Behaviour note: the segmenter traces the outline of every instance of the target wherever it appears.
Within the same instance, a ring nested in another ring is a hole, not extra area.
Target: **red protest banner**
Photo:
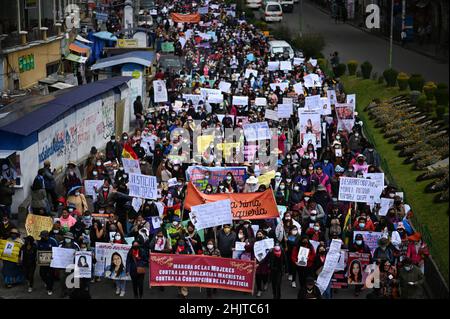
[[[217,288],[252,293],[254,288],[256,266],[255,261],[245,261],[218,257],[199,255],[177,255],[169,254],[151,253],[150,258],[150,274],[149,278],[150,286],[171,286],[196,287]]]

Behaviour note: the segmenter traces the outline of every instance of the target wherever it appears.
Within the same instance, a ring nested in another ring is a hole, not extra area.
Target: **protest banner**
[[[201,230],[207,228],[218,226],[226,224],[232,224],[231,202],[229,199],[225,199],[214,202],[201,205],[192,206],[189,216],[192,223],[197,230]]]
[[[297,262],[298,266],[305,267],[307,266],[308,257],[310,249],[309,248],[301,247],[300,247],[297,258]]]
[[[223,81],[222,80],[219,84],[219,90],[224,93],[231,93],[230,89],[231,87],[231,83]]]
[[[268,189],[264,192],[252,193],[235,193],[213,194],[203,194],[194,186],[192,182],[189,182],[187,188],[184,206],[185,208],[190,210],[192,206],[227,199],[231,199],[231,207],[233,216],[233,220],[244,220],[267,219],[280,217],[274,197],[272,189]]]
[[[347,277],[347,283],[350,285],[358,285],[365,284],[368,273],[366,272],[366,268],[369,264],[370,260],[370,254],[366,253],[349,252],[348,255],[347,266],[348,264]]]
[[[154,101],[155,103],[166,102],[168,101],[168,94],[165,81],[163,80],[155,80],[154,82],[153,80],[154,97]]]
[[[373,202],[378,192],[378,185],[377,181],[363,178],[341,177],[340,179],[338,199],[340,201],[354,202],[371,203]]]
[[[52,251],[48,251],[38,250],[37,253],[37,266],[50,266],[52,258]]]
[[[248,143],[249,142],[253,142],[261,140],[266,140],[271,138],[271,134],[270,129],[267,122],[258,122],[256,123],[248,123],[244,125],[243,126],[244,131],[244,135]]]
[[[197,94],[183,94],[182,96],[186,101],[187,102],[191,101],[194,106],[200,105],[199,104],[199,102],[204,100],[202,96],[203,95]]]
[[[295,93],[297,93],[299,95],[304,94],[303,86],[302,83],[297,83],[293,86]]]
[[[292,71],[292,65],[291,61],[280,61],[280,65],[279,67],[281,71]]]
[[[131,245],[117,244],[95,242],[95,253],[96,263],[94,269],[94,276],[105,277],[115,279],[115,272],[111,272],[111,268],[115,268],[115,265],[122,265],[126,270],[126,265],[127,255],[130,249],[131,249]],[[130,280],[129,276],[122,279]]]
[[[104,181],[102,180],[85,180],[84,183],[85,196],[91,196],[95,197],[96,196],[96,192],[95,189],[100,189],[104,183]]]
[[[341,239],[332,239],[329,250],[326,256],[322,271],[320,273],[316,281],[316,285],[320,291],[322,295],[329,285],[329,284],[339,260],[342,243]]]
[[[314,95],[312,96],[307,96],[305,99],[305,108],[309,110],[316,110],[321,109],[320,100],[320,95]]]
[[[173,12],[169,15],[171,15],[171,18],[174,23],[192,23],[196,24],[200,22],[201,18],[200,14],[199,13],[189,14],[175,13]]]
[[[91,278],[92,274],[92,252],[88,251],[77,251],[75,254],[75,268],[74,277],[77,278]]]
[[[197,152],[202,153],[204,153],[210,145],[214,140],[215,136],[213,135],[202,135],[197,137]]]
[[[52,217],[46,216],[42,216],[29,213],[27,216],[25,223],[25,228],[28,236],[32,236],[34,239],[36,241],[40,239],[40,233],[43,231],[51,231],[53,227],[53,221]]]
[[[378,243],[379,239],[383,236],[383,233],[381,232],[360,231],[359,231],[354,231],[353,234],[353,241],[355,241],[356,235],[361,234],[363,237],[364,243],[370,248],[372,256],[377,246],[378,248]]]
[[[248,96],[233,96],[232,103],[234,105],[240,105],[247,106],[248,104]]]
[[[274,246],[274,239],[272,238],[262,240],[254,242],[254,253],[255,257],[259,262],[265,258],[269,252]]]
[[[306,149],[309,143],[309,139],[305,139],[305,135],[308,133],[315,135],[315,142],[313,144],[316,149],[321,147],[321,132],[322,128],[321,123],[321,113],[317,110],[312,110],[298,109],[300,127],[300,140],[301,138],[303,148]]]
[[[186,172],[186,180],[193,182],[195,186],[202,190],[206,187],[207,184],[211,184],[212,186],[216,187],[223,181],[224,181],[228,172],[232,173],[236,182],[243,185],[247,177],[247,167],[243,166],[233,167],[217,167],[195,166],[189,166]]]
[[[149,281],[150,287],[157,286],[174,286],[195,287],[214,288],[238,291],[252,293],[254,289],[254,282],[256,267],[255,261],[245,261],[227,258],[199,255],[180,255],[170,254],[150,253],[150,272]]]
[[[128,186],[129,190],[129,196],[157,200],[157,181],[155,176],[150,176],[139,174],[130,174]]]
[[[380,203],[380,210],[378,211],[378,215],[381,216],[386,216],[388,211],[392,206],[393,208],[394,199],[392,198],[381,198]]]
[[[287,88],[289,87],[289,82],[280,82],[278,83],[272,83],[270,84],[270,88],[274,91],[279,87],[281,91],[283,91]]]
[[[333,275],[331,281],[331,287],[334,289],[338,289],[345,288],[348,286],[346,273],[347,264],[348,252],[348,250],[341,250],[340,256]]]
[[[291,103],[289,104],[278,104],[277,113],[277,115],[279,119],[286,118],[290,118],[293,113],[293,104]]]
[[[277,173],[273,170],[268,172],[267,172],[259,176],[258,177],[258,184],[260,185],[264,185],[267,187],[269,187],[271,180],[275,177],[275,173]]]
[[[128,174],[141,174],[140,164],[139,160],[129,159],[124,158],[122,160],[124,171]]]
[[[335,105],[336,116],[338,120],[338,124],[337,129],[340,130],[346,130],[350,132],[351,132],[354,125],[355,120],[354,117],[354,109],[353,105],[349,104],[339,104],[339,103]]]
[[[266,109],[265,112],[265,118],[268,119],[275,121],[279,121],[278,116],[278,111],[276,110]]]
[[[280,62],[278,61],[269,61],[268,64],[268,71],[278,71],[280,67]]]
[[[75,249],[70,249],[58,247],[52,247],[52,258],[50,266],[52,268],[61,269],[65,269],[70,266],[74,264]]]
[[[258,106],[266,106],[267,104],[267,99],[264,97],[259,97],[255,98],[255,105]]]
[[[0,239],[0,254],[1,252],[0,259],[3,260],[18,263],[19,261],[20,247],[21,249],[22,244],[18,242]]]

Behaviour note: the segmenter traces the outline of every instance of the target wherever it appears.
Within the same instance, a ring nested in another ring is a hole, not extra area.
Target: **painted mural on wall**
[[[78,161],[88,155],[92,146],[100,148],[109,140],[115,129],[115,113],[114,96],[112,92],[108,94],[73,113],[38,133],[39,161],[40,164],[48,159],[52,162],[52,167],[57,167],[64,166],[70,161]]]

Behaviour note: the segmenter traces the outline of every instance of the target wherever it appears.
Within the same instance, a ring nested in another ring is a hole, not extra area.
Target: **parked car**
[[[246,0],[246,7],[249,8],[253,9],[257,9],[261,8],[263,1],[264,0]]]
[[[269,22],[281,22],[283,18],[283,12],[281,4],[277,2],[271,1],[267,2],[264,8],[264,18],[263,16],[264,21]]]

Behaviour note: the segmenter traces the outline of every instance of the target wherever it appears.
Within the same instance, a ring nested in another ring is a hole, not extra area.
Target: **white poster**
[[[124,158],[122,159],[124,171],[128,174],[141,174],[140,164],[139,160],[137,160]]]
[[[266,106],[267,104],[267,99],[264,97],[259,97],[255,98],[255,105],[258,106]]]
[[[183,99],[187,102],[191,101],[194,106],[197,106],[201,100],[202,101],[205,102],[202,96],[203,95],[197,94],[183,94]]]
[[[271,138],[271,134],[270,129],[267,122],[259,122],[257,123],[248,123],[243,125],[244,135],[247,141],[250,142],[269,139]]]
[[[199,230],[216,226],[227,224],[232,224],[231,200],[227,199],[201,205],[192,206],[191,211],[189,215],[191,221],[196,229]]]
[[[356,108],[356,94],[350,94],[346,96],[346,102],[347,104],[351,104],[355,110]]]
[[[69,249],[57,247],[52,247],[52,258],[50,266],[52,268],[62,269],[66,269],[69,266],[73,265],[74,261],[75,251],[74,249]]]
[[[299,95],[304,94],[303,86],[302,83],[296,83],[295,85],[294,83],[294,87],[293,85],[295,92]]]
[[[370,203],[374,202],[375,196],[378,192],[378,186],[376,181],[368,179],[363,178],[341,177],[340,180],[338,201],[342,201],[355,202]]]
[[[273,110],[267,109],[265,111],[265,118],[268,119],[276,121],[279,121],[278,117],[278,113],[277,110]]]
[[[135,211],[135,212],[139,212],[141,207],[143,203],[143,202],[142,198],[134,197],[132,200],[132,206]]]
[[[236,241],[235,246],[235,250],[238,251],[245,251],[245,248],[246,242],[242,242]]]
[[[380,208],[379,213],[378,211],[379,216],[386,216],[389,209],[393,206],[394,200],[393,198],[381,198],[380,203]]]
[[[292,71],[292,66],[291,61],[280,61],[280,70],[285,71]]]
[[[318,110],[321,108],[320,101],[320,95],[316,95],[312,96],[307,96],[305,99],[305,108],[309,109],[310,110]]]
[[[154,96],[154,101],[155,103],[166,102],[168,101],[168,94],[165,81],[163,80],[155,80],[154,82],[153,80]]]
[[[75,254],[75,268],[74,277],[77,278],[91,278],[92,274],[92,252],[88,251],[77,251]]]
[[[221,91],[222,92],[227,93],[231,93],[230,89],[231,87],[231,83],[222,81],[219,84],[219,88]]]
[[[85,195],[94,197],[96,196],[95,187],[97,190],[99,189],[103,186],[104,182],[103,180],[86,180],[85,179],[84,184]]]
[[[326,256],[325,262],[322,271],[319,275],[316,281],[316,285],[319,289],[322,295],[328,286],[335,270],[336,266],[337,266],[341,255],[341,251],[342,241],[338,239],[333,239],[331,243],[330,248]]]
[[[313,74],[309,74],[303,78],[304,80],[304,86],[309,88],[316,87],[321,87],[322,85],[321,79],[320,79],[319,75],[312,73]]]
[[[273,237],[268,239],[260,240],[261,241],[256,241],[254,244],[254,254],[257,260],[260,261],[264,259],[269,252],[274,246],[274,241]]]
[[[310,250],[309,248],[301,247],[300,247],[297,258],[297,262],[298,266],[305,267],[307,266],[309,252]]]
[[[329,101],[330,106],[332,105],[336,105],[337,103],[337,99],[335,90],[328,89],[327,92],[327,97]]]
[[[278,71],[280,66],[280,62],[278,61],[269,61],[268,64],[268,71]]]
[[[320,100],[320,104],[321,114],[324,115],[328,115],[332,114],[331,105],[330,107],[329,99],[326,97],[321,97]]]
[[[376,203],[380,203],[380,197],[384,189],[385,182],[384,181],[384,173],[366,173],[365,172],[364,177],[368,179],[375,180],[377,183],[378,190],[375,195],[375,199],[374,202]]]
[[[277,110],[277,112],[278,118],[282,119],[283,118],[290,118],[293,113],[293,104],[279,104]]]
[[[139,174],[130,174],[128,186],[129,190],[129,196],[157,200],[157,181],[155,176],[150,176]]]
[[[317,59],[310,58],[308,62],[314,67],[316,67],[318,62]]]
[[[274,91],[279,87],[281,91],[283,91],[287,88],[289,87],[289,82],[281,82],[279,83],[272,83],[270,84],[270,88]]]
[[[314,145],[316,149],[321,147],[321,132],[322,128],[321,123],[321,114],[318,110],[312,111],[307,110],[303,109],[298,110],[299,115],[299,119],[300,139],[301,139],[303,148],[306,149],[308,145],[306,140],[305,142],[305,134],[314,134],[316,138],[316,144]]]
[[[258,75],[258,71],[256,70],[250,69],[246,69],[245,72],[245,78],[249,78],[251,74],[252,75],[255,77],[259,76]]]
[[[293,65],[295,66],[303,64],[305,60],[304,58],[293,58]]]
[[[240,105],[247,106],[248,104],[248,96],[233,96],[232,103],[234,105]]]
[[[153,216],[151,217],[152,221],[152,225],[153,229],[157,229],[161,227],[162,221],[162,219],[158,216]]]

